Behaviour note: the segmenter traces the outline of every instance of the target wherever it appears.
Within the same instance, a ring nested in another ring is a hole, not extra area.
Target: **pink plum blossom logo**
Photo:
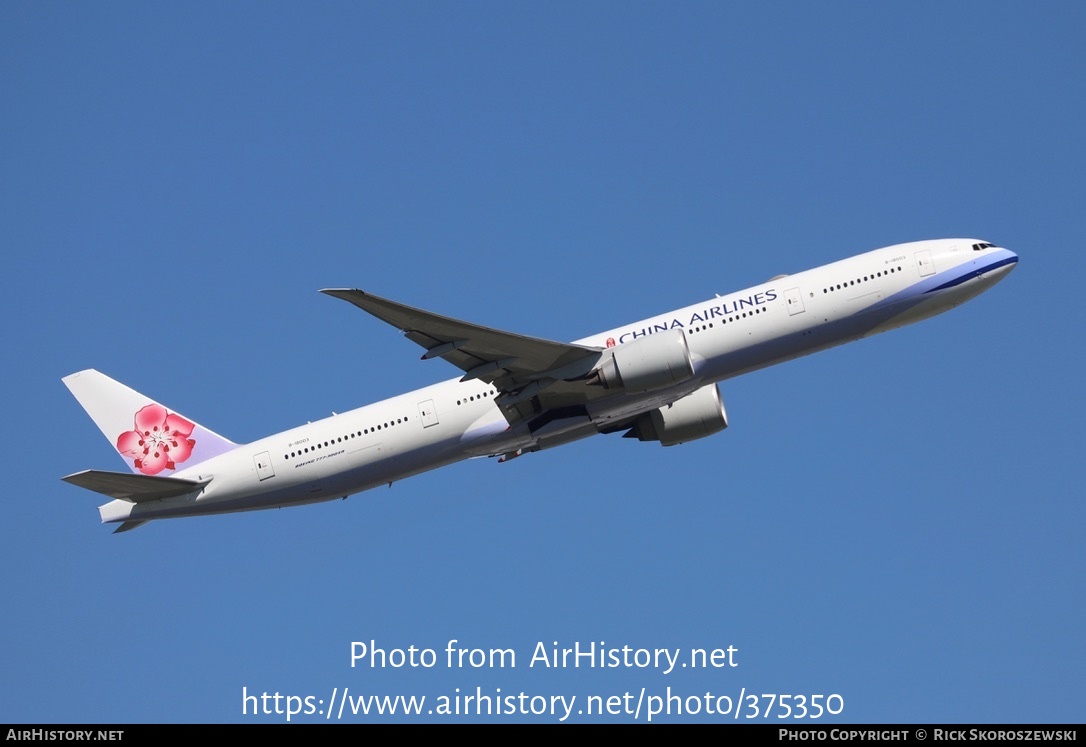
[[[134,467],[145,475],[156,475],[164,469],[174,470],[178,464],[189,459],[196,442],[190,437],[195,424],[178,415],[169,413],[162,405],[151,404],[142,408],[135,414],[133,430],[122,433],[117,441],[117,449],[122,455],[134,459]]]

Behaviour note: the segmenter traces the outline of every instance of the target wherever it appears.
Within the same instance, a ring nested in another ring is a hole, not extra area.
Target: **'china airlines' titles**
[[[725,301],[720,304],[696,311],[691,316],[685,324],[681,319],[676,317],[667,322],[654,323],[650,326],[624,332],[617,340],[620,344],[658,332],[664,332],[669,330],[707,322],[739,313],[747,309],[753,309],[777,299],[778,295],[774,288],[746,297]]]

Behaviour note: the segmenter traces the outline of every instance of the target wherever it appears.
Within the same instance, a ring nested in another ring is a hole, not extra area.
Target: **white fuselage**
[[[879,249],[607,331],[576,341],[580,345],[608,348],[667,330],[682,329],[694,364],[695,379],[670,388],[633,395],[621,392],[591,402],[581,415],[555,419],[531,431],[525,423],[511,428],[495,402],[496,388],[481,381],[449,380],[264,438],[175,473],[175,477],[208,483],[200,492],[141,504],[118,499],[99,507],[104,522],[174,517],[296,505],[342,497],[471,457],[547,448],[595,434],[613,424],[670,404],[705,385],[927,318],[956,306],[990,287],[1016,265],[1016,254],[973,239],[949,239],[910,243]]]

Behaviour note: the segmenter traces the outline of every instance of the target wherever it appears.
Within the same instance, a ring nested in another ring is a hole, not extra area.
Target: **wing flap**
[[[211,481],[196,481],[167,477],[162,477],[96,470],[85,470],[62,478],[66,482],[118,499],[134,503],[150,501],[173,497],[196,491]]]
[[[130,531],[149,522],[151,520],[130,520],[122,523],[113,533],[114,534],[126,532]]]

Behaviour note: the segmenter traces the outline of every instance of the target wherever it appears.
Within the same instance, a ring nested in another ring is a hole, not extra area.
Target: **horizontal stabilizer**
[[[94,470],[86,470],[61,478],[67,482],[118,499],[134,503],[156,500],[178,496],[198,490],[211,481],[196,481],[174,478]]]

